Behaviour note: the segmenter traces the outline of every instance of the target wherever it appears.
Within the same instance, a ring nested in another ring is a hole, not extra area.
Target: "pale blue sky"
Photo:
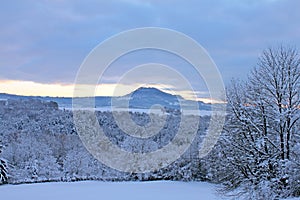
[[[73,0],[2,0],[0,8],[0,81],[8,83],[12,80],[51,84],[73,84],[78,69],[83,60],[92,49],[102,41],[115,34],[129,29],[152,26],[173,29],[181,32],[193,38],[205,48],[217,65],[226,84],[233,77],[245,78],[250,69],[256,64],[258,56],[264,48],[280,44],[293,45],[300,48],[300,1],[296,0],[163,0],[90,0],[85,1]],[[107,74],[106,80],[111,80],[118,72],[118,67],[114,67],[111,73]],[[150,60],[141,54],[139,62]],[[5,90],[7,85],[0,83],[0,92]],[[201,83],[198,91],[204,90]]]

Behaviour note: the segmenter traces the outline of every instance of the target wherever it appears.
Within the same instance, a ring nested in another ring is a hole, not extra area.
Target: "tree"
[[[7,164],[5,160],[0,158],[0,184],[6,183],[8,178],[7,169]],[[2,143],[0,140],[0,154],[1,156],[3,145],[2,147]]]
[[[252,74],[250,79],[250,83],[256,90],[261,92],[262,95],[265,95],[263,104],[271,106],[271,116],[276,116],[274,125],[275,131],[280,137],[280,155],[282,160],[287,159],[289,160],[291,155],[290,149],[292,136],[295,132],[294,128],[299,119],[300,97],[300,59],[296,49],[280,47],[279,49],[269,49],[264,51],[259,63],[259,68],[255,69]],[[258,85],[261,88],[257,88]]]
[[[226,163],[229,170],[223,180],[228,189],[234,189],[240,186],[244,186],[245,190],[251,188],[257,191],[251,198],[268,198],[285,197],[294,195],[300,191],[299,183],[291,173],[289,169],[293,168],[294,171],[300,172],[299,163],[299,149],[295,148],[299,140],[300,98],[300,58],[296,48],[282,47],[276,48],[270,48],[264,51],[259,59],[257,67],[253,69],[246,82],[233,81],[227,91],[228,109],[228,116],[225,128],[225,132],[220,143],[224,147],[222,151],[223,155],[226,159]]]

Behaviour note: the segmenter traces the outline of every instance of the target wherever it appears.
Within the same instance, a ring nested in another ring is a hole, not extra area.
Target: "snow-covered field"
[[[191,200],[217,200],[224,199],[215,192],[215,185],[201,182],[168,182],[164,181],[146,182],[107,182],[85,181],[86,182],[60,183],[47,183],[35,184],[13,185],[6,185],[0,186],[1,199],[14,200],[24,199],[25,200],[58,200],[62,199],[83,200],[93,199],[114,200],[166,200],[170,199],[175,200],[184,200],[182,199]]]

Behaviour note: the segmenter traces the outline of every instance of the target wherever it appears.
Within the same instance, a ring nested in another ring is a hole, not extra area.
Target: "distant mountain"
[[[172,95],[173,94],[166,93],[156,88],[150,88],[142,87],[125,96],[130,98],[129,105],[130,108],[146,108],[148,109],[155,104],[161,105],[165,107],[172,108],[180,109],[179,102],[179,100],[183,100],[184,99],[180,96]]]
[[[169,98],[173,99],[174,97],[177,98],[177,97],[183,99],[181,96],[178,96],[167,93],[160,90],[156,88],[152,87],[141,87],[136,90],[125,96],[128,96],[138,98],[142,98],[151,96],[152,97],[160,98],[169,99]]]
[[[99,96],[95,97],[95,104],[96,108],[111,107],[112,103],[112,98],[115,103],[113,106],[122,107],[125,103],[129,101],[129,108],[145,109],[149,109],[153,105],[157,104],[163,107],[173,109],[180,109],[180,102],[187,107],[190,103],[194,103],[194,101],[186,100],[182,97],[178,95],[173,95],[162,91],[156,88],[150,87],[142,87],[124,96],[117,97],[105,97]],[[72,108],[72,98],[64,97],[52,97],[30,96],[23,96],[1,93],[0,94],[0,99],[38,99],[46,101],[54,101],[58,103],[59,107],[64,108]],[[198,103],[200,110],[210,110],[210,104],[206,104],[200,101],[196,102]]]

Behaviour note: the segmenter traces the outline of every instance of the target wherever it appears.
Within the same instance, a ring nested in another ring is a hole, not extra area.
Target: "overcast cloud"
[[[76,0],[16,0],[8,1],[1,1],[0,12],[0,80],[22,80],[43,83],[55,83],[68,84],[73,83],[78,69],[83,60],[93,48],[102,41],[115,34],[129,29],[150,26],[169,28],[179,31],[193,38],[207,50],[217,65],[226,83],[233,77],[245,78],[247,73],[257,63],[257,58],[262,50],[267,47],[280,44],[286,44],[300,47],[300,0],[192,0],[188,1],[178,0],[165,0],[161,1],[155,0],[92,0],[82,1]],[[119,72],[117,66],[102,79],[111,82]],[[125,65],[125,61],[119,65]]]

